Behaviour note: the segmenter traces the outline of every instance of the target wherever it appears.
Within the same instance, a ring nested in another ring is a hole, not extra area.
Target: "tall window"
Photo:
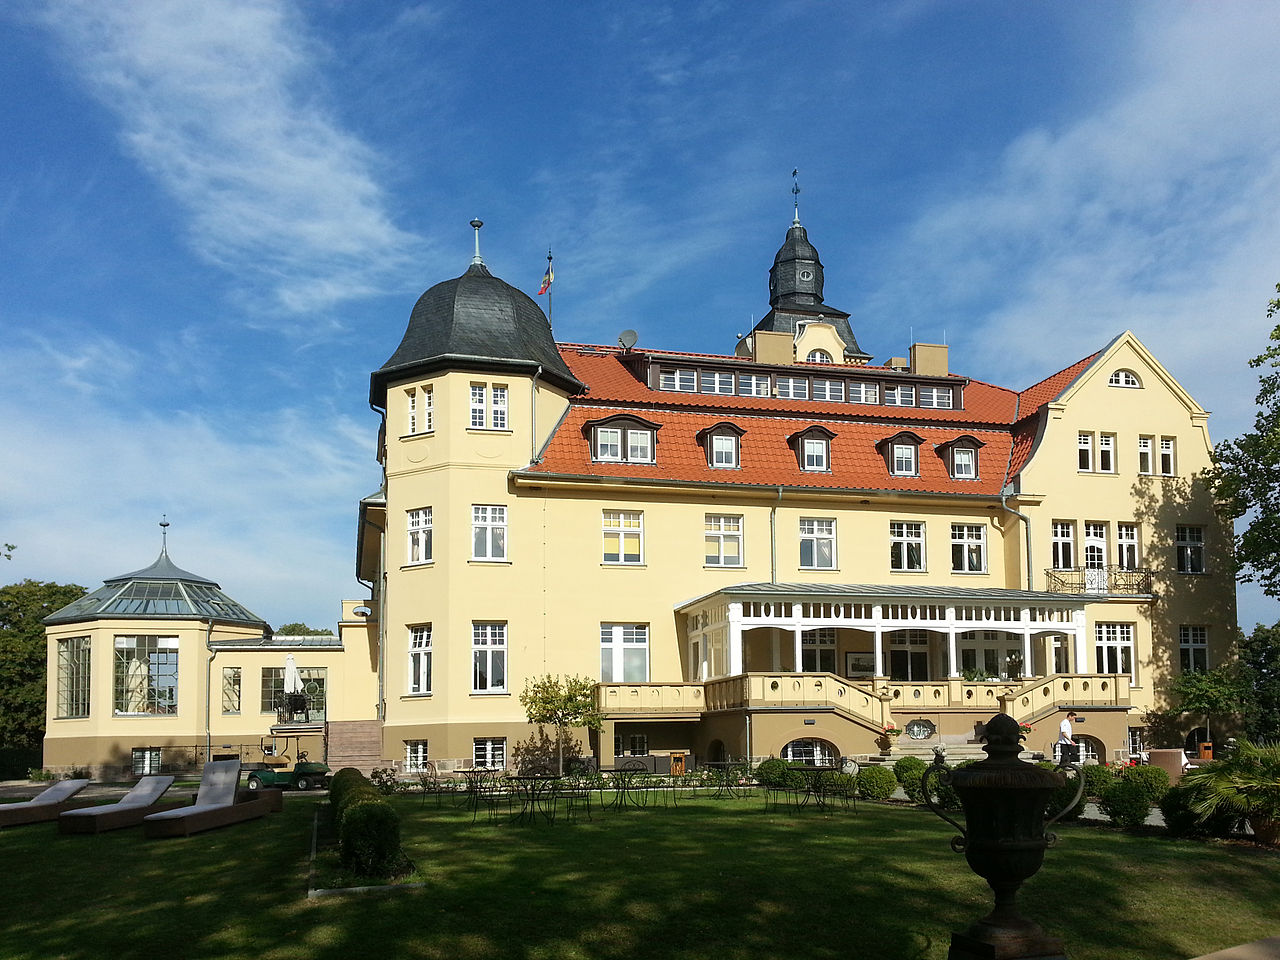
[[[890,521],[890,535],[891,547],[890,566],[891,570],[901,572],[924,571],[924,524],[919,522]]]
[[[609,564],[641,564],[643,560],[643,513],[639,511],[624,511],[604,510],[602,517],[603,547],[603,562]]]
[[[742,516],[707,514],[705,518],[704,550],[706,566],[737,567],[743,565],[742,542]]]
[[[836,656],[837,652],[836,633],[834,628],[820,628],[802,631],[802,657],[801,672],[814,672],[837,673]]]
[[[409,626],[409,634],[408,693],[413,694],[430,694],[432,690],[432,624]]]
[[[1096,655],[1096,668],[1098,673],[1129,674],[1131,683],[1136,683],[1136,675],[1134,671],[1134,626],[1128,623],[1096,623],[1095,627]]]
[[[782,398],[807,399],[809,390],[808,378],[779,376],[777,380],[777,395]]]
[[[222,715],[237,715],[241,714],[242,694],[242,672],[241,667],[235,666],[222,667]]]
[[[327,681],[327,668],[321,667],[304,668],[298,668],[304,693],[307,699],[306,716],[307,721],[323,721],[326,717]],[[261,675],[261,699],[260,708],[262,713],[278,713],[284,703],[284,667],[263,667]]]
[[[474,382],[470,387],[469,426],[474,429],[483,429],[504,430],[508,429],[508,389],[506,385],[488,385]]]
[[[1074,565],[1074,523],[1065,521],[1052,521],[1052,557],[1053,569],[1058,570],[1072,569]]]
[[[738,394],[745,396],[768,397],[770,393],[770,379],[769,375],[749,374],[738,374]]]
[[[1153,472],[1153,444],[1154,438],[1150,436],[1140,436],[1138,440],[1138,473],[1144,475],[1151,475]]]
[[[928,408],[951,409],[953,401],[951,388],[942,386],[923,386],[919,387],[918,405],[922,408]]]
[[[473,668],[472,693],[505,693],[507,689],[507,624],[474,622],[473,627],[472,652]]]
[[[1179,625],[1179,642],[1181,670],[1185,673],[1196,671],[1203,672],[1208,670],[1207,627],[1199,625]]]
[[[432,560],[432,507],[425,507],[407,511],[407,562],[411,564],[428,562]]]
[[[1078,435],[1078,472],[1091,472],[1093,468],[1093,446],[1094,438],[1092,433],[1081,431]]]
[[[57,640],[57,718],[88,717],[90,712],[90,687],[91,669],[89,636]]]
[[[499,505],[473,505],[473,549],[472,560],[504,560],[507,555],[507,507]]]
[[[116,636],[114,640],[114,711],[118,714],[172,715],[178,713],[178,652],[179,642],[177,637],[136,636]]]
[[[736,468],[738,464],[738,437],[732,434],[712,434],[711,439],[711,466],[718,468]]]
[[[1116,435],[1103,433],[1098,436],[1098,471],[1104,473],[1112,473],[1116,472],[1115,449]]]
[[[1117,563],[1121,570],[1139,570],[1139,552],[1138,529],[1137,525],[1132,523],[1118,523],[1116,532],[1117,544]]]
[[[613,682],[634,683],[647,682],[649,678],[649,629],[647,624],[600,623],[601,651],[601,682]]]
[[[1176,476],[1176,445],[1175,438],[1169,437],[1162,437],[1160,441],[1160,474],[1164,476]]]
[[[1177,572],[1187,574],[1200,574],[1205,572],[1204,551],[1204,530],[1202,526],[1176,525],[1176,554]]]
[[[960,446],[952,446],[951,451],[952,479],[977,479],[977,458],[978,452],[974,447]]]
[[[732,395],[734,391],[734,374],[730,372],[721,372],[703,371],[700,376],[701,384],[701,392],[712,394],[725,394]]]
[[[801,518],[799,522],[800,544],[800,567],[807,569],[833,569],[836,564],[835,520],[822,518]]]
[[[434,427],[433,391],[431,387],[406,389],[407,413],[407,431],[409,435],[432,432]]]
[[[971,573],[981,573],[986,571],[985,559],[986,553],[986,527],[980,524],[952,524],[952,572]]]
[[[660,390],[669,391],[692,392],[696,391],[697,373],[692,369],[674,369],[670,370],[661,370],[659,377]]]
[[[473,766],[478,768],[501,769],[505,768],[505,756],[506,738],[475,738],[473,742]]]
[[[845,393],[844,382],[840,380],[834,380],[815,378],[813,382],[813,400],[843,401]]]
[[[428,740],[409,740],[405,742],[405,771],[411,773],[420,772],[426,769],[428,761]]]
[[[653,445],[653,434],[651,430],[629,429],[627,433],[627,440],[628,460],[632,462],[653,462],[654,458]]]
[[[618,461],[622,459],[622,435],[623,431],[619,428],[611,428],[601,427],[596,429],[596,448],[595,459],[599,461]]]
[[[811,438],[803,439],[803,450],[804,470],[812,472],[823,472],[829,469],[829,441],[825,438]]]
[[[893,463],[893,476],[918,476],[918,447],[912,443],[901,443],[894,443],[892,447]]]

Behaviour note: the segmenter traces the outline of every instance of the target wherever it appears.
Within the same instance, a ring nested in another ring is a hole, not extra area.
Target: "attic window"
[[[697,371],[693,369],[662,369],[659,375],[659,389],[666,391],[695,392],[697,383]]]
[[[637,417],[614,416],[605,419],[587,422],[583,426],[583,435],[589,438],[592,460],[598,462],[654,463],[655,459],[655,434],[660,425],[643,420]]]
[[[925,442],[923,438],[909,431],[904,431],[879,441],[877,449],[885,459],[887,469],[891,476],[900,477],[915,477],[920,475],[919,448]]]
[[[830,472],[831,466],[830,443],[836,434],[821,426],[815,425],[789,436],[788,441],[796,455],[799,468],[806,472]]]
[[[1133,371],[1126,369],[1120,369],[1113,372],[1108,381],[1108,386],[1137,389],[1142,387],[1142,383]]]
[[[815,349],[808,354],[806,358],[806,362],[829,364],[833,361],[830,354],[824,350],[819,349]]]
[[[963,435],[952,440],[937,445],[935,449],[947,465],[950,476],[955,480],[975,480],[979,478],[979,449],[986,444],[971,435]]]
[[[735,469],[740,467],[740,439],[745,431],[733,423],[724,421],[698,432],[695,438],[703,449],[709,467],[716,469]]]

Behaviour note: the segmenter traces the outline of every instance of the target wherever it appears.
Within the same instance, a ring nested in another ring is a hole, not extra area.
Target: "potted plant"
[[[1186,773],[1180,784],[1195,791],[1191,807],[1204,821],[1219,813],[1235,814],[1248,822],[1258,842],[1273,846],[1280,842],[1280,743],[1255,744],[1242,739],[1231,756]]]

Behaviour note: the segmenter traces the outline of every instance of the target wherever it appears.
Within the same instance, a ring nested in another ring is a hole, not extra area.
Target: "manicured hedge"
[[[389,875],[399,858],[400,842],[399,814],[386,802],[383,795],[364,775],[354,768],[343,768],[332,777],[330,788],[330,802],[338,834],[341,859],[345,866],[369,877]]]
[[[1238,820],[1237,814],[1222,812],[1203,817],[1191,808],[1198,792],[1194,787],[1171,786],[1158,802],[1168,833],[1174,837],[1197,838],[1213,837],[1224,838],[1230,836]]]
[[[922,783],[922,778],[928,767],[927,763],[919,757],[911,756],[903,756],[894,763],[893,770],[896,780],[910,800],[918,804],[924,802],[924,795]]]
[[[897,781],[892,770],[883,766],[869,766],[861,769],[856,776],[858,795],[864,799],[871,800],[887,800],[892,796],[897,786]]]
[[[1151,806],[1145,785],[1137,779],[1129,778],[1121,778],[1106,788],[1099,802],[1100,809],[1116,825],[1131,831],[1136,830],[1144,825],[1150,813]]]
[[[1167,772],[1158,766],[1146,765],[1140,765],[1121,768],[1121,778],[1139,783],[1142,787],[1149,802],[1153,804],[1158,803],[1170,788],[1170,780]]]

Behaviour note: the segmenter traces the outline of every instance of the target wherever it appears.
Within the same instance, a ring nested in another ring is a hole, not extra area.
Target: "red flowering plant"
[[[899,736],[902,730],[891,724],[883,727],[883,735],[891,738]]]

